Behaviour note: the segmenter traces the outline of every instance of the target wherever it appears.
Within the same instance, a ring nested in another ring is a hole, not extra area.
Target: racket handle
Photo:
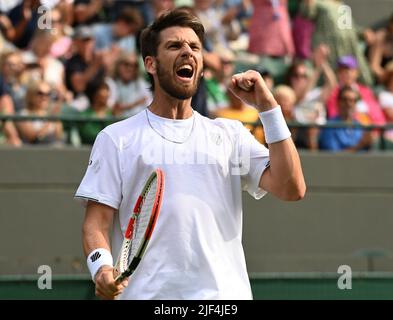
[[[134,257],[127,271],[122,274],[118,275],[120,276],[115,277],[115,281],[117,284],[121,283],[124,279],[131,275],[138,265],[141,260],[141,258],[139,257]]]

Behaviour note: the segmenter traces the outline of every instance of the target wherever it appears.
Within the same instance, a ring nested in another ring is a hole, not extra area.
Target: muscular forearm
[[[83,246],[85,255],[88,256],[90,252],[98,248],[102,248],[106,249],[110,251],[110,245],[109,234],[113,221],[114,209],[104,205],[97,203],[89,201],[86,211],[85,221],[84,222],[82,232],[83,230]]]
[[[120,283],[116,283],[113,274],[113,261],[110,251],[109,231],[113,223],[113,216],[115,212],[115,209],[97,202],[89,201],[87,206],[84,224],[83,225],[83,247],[85,255],[88,256],[94,250],[99,249],[95,252],[102,253],[94,260],[88,259],[88,263],[89,269],[96,283],[95,292],[98,297],[111,300],[123,292],[124,288],[128,285],[128,279],[125,280]]]
[[[293,201],[301,199],[304,195],[306,188],[301,166],[299,155],[291,138],[289,138],[283,141],[275,143],[269,145],[270,167],[265,174],[270,175],[269,179],[261,179],[260,187],[270,192],[279,198],[283,200]]]
[[[289,130],[287,126],[281,110],[272,94],[260,74],[252,70],[232,76],[232,81],[230,85],[230,90],[246,103],[255,106],[260,113],[261,120],[264,128],[266,140],[269,145],[270,161],[270,167],[263,174],[260,181],[260,187],[265,190],[284,200],[298,200],[304,197],[306,187],[303,176],[299,156],[291,138]]]

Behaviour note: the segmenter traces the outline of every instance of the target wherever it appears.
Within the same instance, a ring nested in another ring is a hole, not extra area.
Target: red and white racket
[[[150,176],[146,182],[144,187],[137,200],[126,231],[121,250],[114,268],[114,276],[117,284],[132,274],[139,264],[144,254],[150,239],[160,212],[164,188],[164,175],[162,169],[156,169]]]

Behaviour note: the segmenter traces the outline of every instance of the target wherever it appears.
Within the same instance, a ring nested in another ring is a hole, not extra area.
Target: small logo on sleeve
[[[90,258],[92,262],[94,262],[100,258],[101,256],[102,255],[98,252],[97,252],[93,254]]]
[[[96,173],[100,170],[100,166],[99,159],[90,159],[88,165],[88,167],[94,171]]]

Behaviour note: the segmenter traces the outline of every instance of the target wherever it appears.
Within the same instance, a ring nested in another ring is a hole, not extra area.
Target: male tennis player
[[[75,196],[88,200],[83,230],[83,243],[89,269],[96,284],[96,294],[103,299],[230,299],[252,299],[242,244],[242,210],[241,191],[246,190],[258,200],[268,191],[282,200],[298,200],[303,198],[306,189],[299,158],[280,108],[259,73],[251,70],[233,76],[230,88],[238,97],[259,110],[269,149],[260,144],[239,121],[224,119],[211,120],[192,110],[191,98],[196,92],[203,68],[202,47],[204,28],[198,19],[185,11],[178,9],[161,16],[141,34],[141,48],[146,69],[152,80],[154,99],[147,109],[130,118],[107,127],[98,135],[92,150],[87,170]],[[158,167],[165,172],[165,188],[160,216],[144,257],[128,281],[116,285],[113,276],[113,260],[118,254],[133,206],[146,179]]]

